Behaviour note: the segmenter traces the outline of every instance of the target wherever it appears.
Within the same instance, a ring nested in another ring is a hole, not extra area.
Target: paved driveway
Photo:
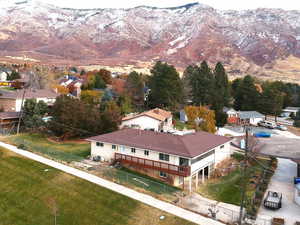
[[[293,161],[286,159],[278,158],[278,167],[269,185],[268,190],[273,191],[281,192],[283,195],[282,208],[276,211],[269,210],[261,206],[258,214],[274,217],[285,218],[285,225],[294,225],[296,221],[300,221],[300,206],[294,203],[294,188],[293,179],[296,175],[296,171],[297,165]]]
[[[296,138],[283,137],[282,135],[275,135],[270,138],[261,138],[259,139],[260,145],[260,152],[265,154],[272,155],[279,157],[287,158],[300,159],[300,139]]]

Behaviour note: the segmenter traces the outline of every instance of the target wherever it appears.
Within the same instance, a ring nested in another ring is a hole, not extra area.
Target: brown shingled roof
[[[0,120],[9,119],[15,119],[19,118],[20,112],[0,112]]]
[[[43,90],[31,90],[27,89],[25,93],[25,99],[38,98],[56,98],[59,94],[51,90],[41,89]],[[1,91],[0,94],[0,98],[11,99],[18,99],[22,98],[23,92],[23,90],[18,90],[16,91]]]
[[[89,138],[88,141],[95,141],[128,146],[156,151],[191,158],[193,158],[206,152],[216,147],[228,142],[232,139],[227,137],[212,134],[205,132],[198,132],[191,134],[183,135],[183,136],[164,133],[134,129],[123,129],[118,131],[110,133]]]
[[[164,121],[172,115],[171,112],[157,108],[151,110],[144,112],[143,112],[139,114],[126,116],[127,117],[122,118],[122,121],[124,121],[132,119],[143,116],[147,116],[155,119],[160,121]]]

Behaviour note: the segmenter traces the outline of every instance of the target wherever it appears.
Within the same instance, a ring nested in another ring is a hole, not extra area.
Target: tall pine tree
[[[174,67],[174,66],[158,61],[152,69],[151,72],[152,75],[149,80],[149,88],[151,89],[148,100],[148,104],[151,108],[158,107],[173,109],[177,109],[183,101],[183,85],[178,73]]]

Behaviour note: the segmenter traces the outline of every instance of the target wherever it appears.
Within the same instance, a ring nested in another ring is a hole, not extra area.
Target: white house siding
[[[112,149],[112,145],[110,144],[104,143],[104,145],[103,147],[99,146],[96,146],[96,142],[91,142],[91,155],[92,157],[97,156],[99,156],[106,161],[111,161],[115,158],[114,157],[115,150]]]
[[[136,125],[140,127],[140,129],[144,130],[145,129],[154,129],[155,131],[159,131],[159,126],[160,128],[161,121],[157,120],[147,116],[141,116],[129,120],[123,121],[122,122],[121,127],[126,127],[124,126],[131,127],[132,127]]]
[[[15,109],[13,109],[17,112],[21,111],[22,99],[16,99],[15,102],[16,106],[15,104]]]
[[[159,152],[153,151],[146,149],[142,149],[136,148],[135,153],[131,153],[131,147],[127,146],[120,145],[116,145],[116,149],[112,149],[112,144],[106,143],[105,142],[103,147],[99,146],[96,146],[96,142],[93,141],[91,145],[91,156],[100,156],[106,160],[104,161],[112,161],[114,158],[114,153],[118,153],[126,155],[134,156],[135,157],[142,158],[150,160],[157,161],[174,165],[179,165],[179,156],[171,155],[169,155],[169,161],[159,160]],[[149,151],[149,155],[148,156],[144,154],[145,150]]]
[[[215,155],[216,153],[215,160],[215,165],[219,163],[230,156],[232,153],[232,151],[230,147],[230,143],[228,142],[229,143],[225,143],[223,148],[221,148],[222,145],[216,148],[215,149]]]
[[[54,98],[37,98],[37,100],[36,98],[37,102],[42,101],[46,103],[47,104],[52,104],[57,100]],[[13,109],[17,112],[19,112],[21,110],[22,100],[23,99],[16,99],[15,102],[15,109]],[[23,106],[24,104],[26,100],[26,98],[23,103]]]
[[[229,157],[230,157],[231,153],[230,143],[228,142],[223,145],[225,147],[221,148],[222,145],[214,148],[215,152],[215,153],[191,165],[191,174],[193,174],[198,171],[210,165],[216,165],[223,160]],[[211,151],[213,151],[212,149]],[[206,154],[205,152],[204,154]],[[196,156],[195,158],[197,158]]]
[[[6,81],[7,81],[7,73],[5,72],[0,72],[0,81],[3,81],[1,82]]]
[[[255,125],[256,125],[261,121],[263,121],[263,118],[250,118],[250,124]]]
[[[213,154],[195,163],[191,164],[191,174],[193,174],[203,168],[210,165],[215,163],[215,154]]]

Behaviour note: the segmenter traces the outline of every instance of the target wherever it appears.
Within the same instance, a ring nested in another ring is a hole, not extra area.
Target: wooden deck
[[[121,164],[124,163],[150,169],[161,171],[170,174],[186,177],[190,175],[190,167],[188,166],[179,166],[166,163],[157,161],[150,160],[122,154],[118,153],[115,153],[115,160],[120,162]]]

